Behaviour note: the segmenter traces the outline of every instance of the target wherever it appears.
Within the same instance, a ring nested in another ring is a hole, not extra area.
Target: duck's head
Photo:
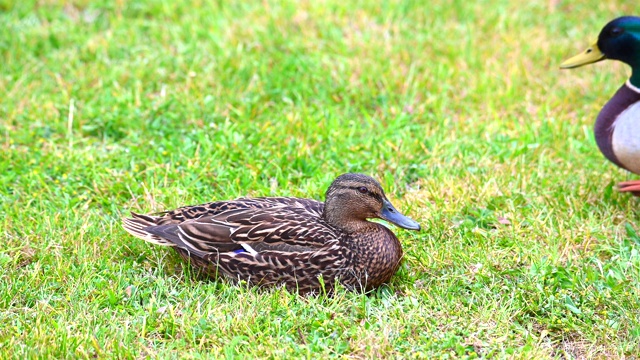
[[[325,207],[323,216],[328,223],[348,232],[355,232],[370,225],[366,220],[372,218],[380,218],[403,228],[413,230],[420,230],[420,224],[398,212],[386,197],[380,184],[374,178],[361,174],[348,173],[341,175],[333,181],[326,193]]]
[[[630,16],[624,16],[613,20],[606,25],[600,33],[597,42],[592,45],[583,52],[567,60],[561,64],[561,69],[569,69],[597,62],[606,59],[612,59],[621,61],[631,66],[633,71],[631,82],[634,86],[640,86],[640,17]]]

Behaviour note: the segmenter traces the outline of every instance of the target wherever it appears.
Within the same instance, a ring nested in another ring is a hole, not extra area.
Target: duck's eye
[[[619,27],[615,27],[610,30],[610,34],[612,37],[616,37],[620,35],[624,32],[624,29],[623,29]]]
[[[366,187],[362,186],[360,187],[357,188],[357,189],[360,193],[364,194],[368,193],[368,189]]]

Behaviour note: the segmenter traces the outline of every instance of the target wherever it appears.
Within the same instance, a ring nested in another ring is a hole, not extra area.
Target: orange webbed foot
[[[635,180],[631,181],[627,181],[618,183],[617,186],[618,191],[623,192],[629,192],[636,196],[640,197],[640,180]]]

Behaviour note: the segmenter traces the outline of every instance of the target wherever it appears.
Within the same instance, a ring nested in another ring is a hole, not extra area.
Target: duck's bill
[[[383,202],[383,206],[380,217],[383,219],[400,227],[411,230],[420,230],[421,226],[417,222],[410,218],[398,212],[394,207],[386,198]]]
[[[570,69],[597,62],[605,59],[605,56],[598,47],[596,42],[583,52],[563,62],[560,66],[561,69]]]

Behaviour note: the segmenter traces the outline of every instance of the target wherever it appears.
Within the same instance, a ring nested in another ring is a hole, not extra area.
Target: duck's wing
[[[339,237],[337,231],[323,220],[321,214],[323,204],[313,200],[286,198],[265,198],[261,199],[240,199],[224,203],[220,202],[178,209],[166,213],[159,217],[132,213],[133,218],[123,219],[125,229],[133,235],[158,245],[175,246],[186,250],[194,255],[203,257],[212,253],[236,251],[245,251],[253,254],[262,251],[304,252],[316,250],[330,240]]]
[[[239,209],[261,209],[287,207],[298,209],[306,213],[310,216],[321,217],[324,209],[324,203],[311,199],[305,199],[289,197],[263,197],[259,198],[240,198],[229,201],[219,201],[206,203],[198,205],[181,207],[173,210],[154,214],[160,218],[157,225],[176,223],[180,223],[187,220],[200,218],[206,216],[218,215],[227,211]]]

